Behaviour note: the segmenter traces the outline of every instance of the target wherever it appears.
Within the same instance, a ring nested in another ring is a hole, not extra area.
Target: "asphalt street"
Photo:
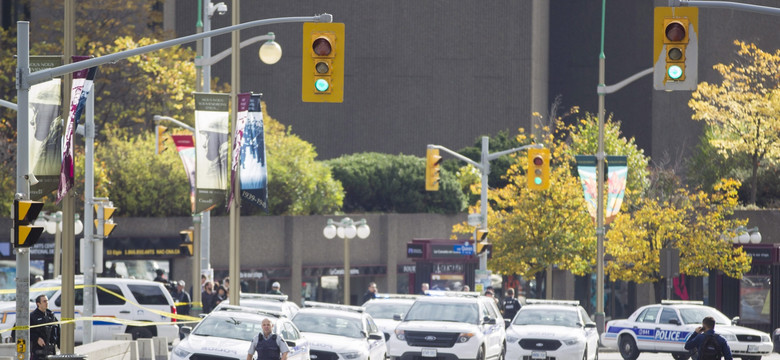
[[[673,360],[671,354],[665,353],[640,353],[638,360]],[[601,348],[599,352],[599,360],[623,360],[619,353],[616,350],[610,349]],[[772,353],[771,355],[762,357],[762,360],[780,360],[780,354],[776,353]]]

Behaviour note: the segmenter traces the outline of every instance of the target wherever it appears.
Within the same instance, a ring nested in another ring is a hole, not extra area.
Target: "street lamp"
[[[350,267],[349,246],[348,242],[356,236],[361,239],[367,238],[370,234],[370,229],[364,218],[356,222],[347,217],[338,222],[328,219],[327,224],[323,230],[323,235],[328,239],[332,239],[337,236],[344,240],[344,305],[350,305]]]
[[[735,236],[732,237],[731,240],[734,244],[749,244],[747,243],[757,244],[761,242],[762,236],[760,232],[758,227],[754,227],[749,229],[745,227],[739,227],[734,230]]]
[[[61,251],[62,217],[62,211],[58,211],[50,214],[43,213],[36,219],[34,224],[37,226],[42,226],[47,233],[55,235],[54,258],[54,265],[53,278],[57,278],[60,274],[61,262]],[[80,219],[79,213],[75,213],[74,230],[74,235],[81,234],[84,228],[84,224]]]

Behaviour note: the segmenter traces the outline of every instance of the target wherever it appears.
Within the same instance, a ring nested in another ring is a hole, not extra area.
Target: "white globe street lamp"
[[[259,57],[263,63],[271,65],[277,63],[281,59],[282,55],[282,48],[278,43],[273,40],[269,40],[262,45],[259,50]],[[274,35],[273,33],[269,33],[269,35]]]
[[[328,219],[327,225],[323,228],[323,235],[328,239],[332,239],[337,236],[344,240],[344,305],[350,305],[350,279],[349,240],[357,237],[361,239],[367,238],[370,234],[370,229],[365,219],[354,221],[350,218],[345,218],[338,222]]]
[[[56,278],[60,275],[61,250],[62,216],[62,211],[58,211],[50,214],[43,213],[35,220],[34,224],[37,226],[43,226],[45,231],[49,234],[55,235],[54,258],[54,266],[53,277]],[[82,233],[84,226],[82,221],[81,221],[78,213],[75,214],[74,229],[74,236]]]

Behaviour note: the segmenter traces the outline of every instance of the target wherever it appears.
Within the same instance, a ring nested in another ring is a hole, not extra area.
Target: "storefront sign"
[[[758,262],[763,263],[771,263],[775,260],[776,256],[772,256],[776,253],[776,249],[773,247],[758,247],[742,246],[745,253],[752,258],[754,263]]]
[[[410,258],[423,258],[425,254],[424,253],[424,244],[419,244],[407,243],[407,257]]]
[[[432,273],[438,274],[457,273],[463,273],[465,270],[463,264],[433,264]]]
[[[431,252],[431,258],[462,258],[467,255],[460,254],[460,252],[455,250],[453,245],[442,245],[430,244]]]
[[[416,273],[416,264],[409,264],[407,265],[398,265],[397,268],[397,272],[400,273],[407,274],[411,274]]]

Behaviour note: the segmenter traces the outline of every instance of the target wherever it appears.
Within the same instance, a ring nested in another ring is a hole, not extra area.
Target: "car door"
[[[486,340],[486,357],[491,357],[497,354],[501,351],[501,347],[502,341],[500,328],[504,328],[503,320],[499,320],[500,316],[498,309],[493,301],[487,298],[482,304],[483,312],[482,319],[483,321],[485,316],[495,320],[495,324],[485,324],[486,328],[485,336]]]
[[[584,308],[580,307],[578,309],[581,318],[581,322],[585,336],[587,345],[588,353],[588,359],[595,359],[598,348],[599,334],[594,322],[591,319]]]
[[[684,345],[687,334],[675,309],[671,307],[663,307],[659,319],[655,334],[656,349],[659,351],[684,351]]]
[[[657,325],[657,322],[661,308],[661,306],[649,306],[638,315],[632,329],[635,334],[637,341],[637,346],[640,351],[655,351],[656,347],[655,341],[655,337]]]
[[[112,284],[108,284],[100,283],[97,289],[97,304],[94,317],[104,317],[108,320],[117,318],[128,319],[129,315],[129,310],[125,308],[127,303],[119,286]],[[113,339],[113,333],[125,333],[125,325],[112,321],[93,321],[93,340],[109,340]],[[128,316],[121,316],[124,314],[128,314]]]
[[[380,331],[378,327],[370,316],[366,315],[364,318],[365,327],[368,335],[369,336],[368,340],[370,357],[371,360],[384,360],[387,352],[383,332]]]
[[[84,296],[83,287],[81,284],[77,284],[74,290],[74,317],[77,319],[81,317],[83,313],[83,302]],[[62,296],[62,292],[58,291],[53,297],[53,301],[55,308],[51,310],[55,312],[57,317],[61,320]],[[83,342],[83,321],[75,321],[74,338],[74,342]],[[52,302],[50,298],[50,305]]]
[[[289,360],[309,360],[308,353],[308,345],[304,338],[303,339],[293,324],[288,321],[279,321],[283,324],[280,328],[282,337],[287,343],[290,351],[287,358]]]

